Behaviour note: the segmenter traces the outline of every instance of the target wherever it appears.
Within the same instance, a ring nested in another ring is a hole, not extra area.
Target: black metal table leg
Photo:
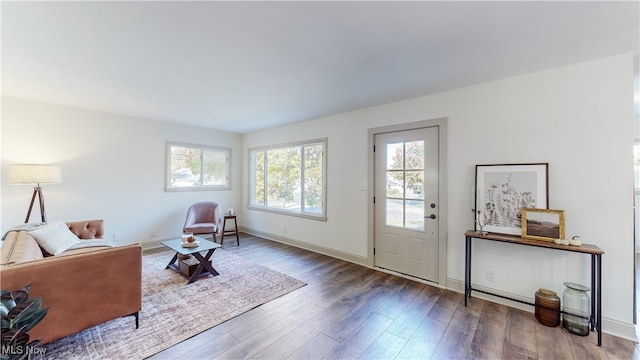
[[[602,345],[602,322],[601,316],[602,316],[601,293],[601,277],[602,261],[602,257],[599,253],[597,256],[596,263],[597,268],[596,273],[597,279],[596,283],[596,287],[597,291],[596,292],[597,304],[596,308],[597,314],[596,320],[597,324],[598,338],[598,346]]]
[[[211,275],[215,276],[220,275],[212,266],[209,260],[213,253],[216,248],[210,249],[204,257],[198,252],[193,253],[194,257],[199,261],[199,265],[189,279],[189,284],[194,282],[205,270],[211,274]]]
[[[598,290],[596,286],[596,255],[592,253],[591,258],[591,287],[592,293],[590,322],[591,322],[591,331],[595,330],[597,326],[596,322],[597,320],[596,305],[598,301],[596,295]]]
[[[465,235],[465,285],[464,298],[465,306],[467,306],[467,300],[470,296],[471,290],[471,237]]]
[[[601,319],[601,254],[591,254],[591,287],[592,291],[591,310],[590,323],[591,321],[591,330],[598,332],[598,346],[601,346],[602,342],[602,337],[601,330],[602,326]]]
[[[172,265],[174,265],[176,261],[178,258],[178,254],[177,251],[171,260],[165,268],[166,269],[173,268]]]

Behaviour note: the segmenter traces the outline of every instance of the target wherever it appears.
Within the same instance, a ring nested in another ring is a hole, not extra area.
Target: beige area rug
[[[211,257],[214,267],[221,275],[203,277],[191,284],[187,284],[187,278],[165,267],[174,253],[166,252],[143,256],[142,304],[139,329],[135,329],[134,316],[117,319],[45,345],[46,349],[45,359],[140,359],[150,356],[249,310],[301,287],[306,284],[303,282],[218,248]]]

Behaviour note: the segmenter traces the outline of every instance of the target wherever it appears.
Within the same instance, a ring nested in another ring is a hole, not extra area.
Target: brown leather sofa
[[[92,240],[84,242],[77,248],[73,248],[55,256],[44,254],[35,239],[26,231],[9,231],[5,237],[2,247],[2,264],[0,264],[0,283],[3,290],[15,290],[31,283],[30,297],[42,297],[42,306],[50,309],[44,319],[29,332],[31,339],[40,339],[42,343],[47,343],[116,318],[133,315],[131,326],[138,326],[138,313],[141,309],[141,289],[142,249],[139,244],[118,247],[100,246],[100,241]],[[93,220],[67,223],[70,230],[83,240],[103,238],[103,220]]]

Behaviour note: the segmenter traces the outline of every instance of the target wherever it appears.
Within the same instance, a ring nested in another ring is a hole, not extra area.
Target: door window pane
[[[391,199],[386,199],[386,225],[389,226],[404,227],[404,217],[403,200]]]
[[[424,169],[424,141],[416,141],[414,142],[409,142],[405,143],[405,148],[406,166],[405,164],[406,169]]]
[[[424,230],[424,201],[420,200],[410,200],[405,202],[405,214],[406,218],[405,227],[408,228],[418,230]]]
[[[411,199],[424,199],[424,171],[406,171],[406,198]]]
[[[394,143],[392,144],[387,144],[387,170],[400,170],[404,169],[404,143]]]
[[[404,198],[404,171],[387,171],[387,187],[386,185],[387,195],[385,195],[389,198]]]

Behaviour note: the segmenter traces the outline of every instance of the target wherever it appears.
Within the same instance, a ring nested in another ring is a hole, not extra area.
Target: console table
[[[539,240],[524,239],[520,236],[494,233],[481,234],[473,230],[465,232],[466,247],[465,252],[466,257],[465,262],[465,306],[467,306],[467,300],[471,295],[471,290],[534,306],[536,304],[482,290],[472,288],[471,279],[472,239],[486,240],[511,243],[515,244],[524,245],[585,254],[591,256],[591,309],[590,322],[592,331],[597,331],[598,335],[598,346],[602,345],[601,322],[601,275],[602,255],[604,252],[595,245],[584,244],[580,246],[567,246]]]

